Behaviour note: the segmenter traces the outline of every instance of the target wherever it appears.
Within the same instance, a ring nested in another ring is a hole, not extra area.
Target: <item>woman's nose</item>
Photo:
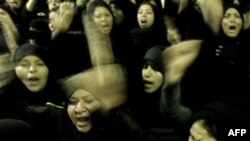
[[[230,18],[230,22],[235,22],[235,17],[233,16],[231,17]]]
[[[88,111],[87,110],[86,105],[85,106],[84,102],[78,102],[75,108],[75,111],[79,113],[84,112]]]
[[[152,69],[149,65],[146,69],[145,67],[145,75],[147,76],[151,76],[152,72]]]
[[[32,65],[29,67],[29,72],[36,72],[36,67]]]
[[[142,12],[141,16],[144,17],[146,16],[146,12]]]

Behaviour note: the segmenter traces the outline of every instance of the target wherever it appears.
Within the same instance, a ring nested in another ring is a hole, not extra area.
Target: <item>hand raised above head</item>
[[[60,14],[61,16],[65,14],[73,15],[74,13],[74,3],[70,1],[64,1],[66,2],[62,2],[60,5]]]
[[[126,77],[126,73],[124,69],[121,65],[117,64],[112,64],[108,65],[102,65],[94,67],[90,69],[64,79],[60,80],[59,82],[62,87],[62,88],[66,93],[68,97],[75,91],[79,89],[83,89],[89,92],[94,95],[95,98],[99,101],[101,105],[100,110],[102,113],[106,113],[112,109],[121,106],[125,102],[127,98],[126,91],[126,84],[127,82]]]
[[[165,76],[166,82],[167,80],[169,84],[175,84],[175,83],[180,81],[185,73],[188,67],[193,63],[197,56],[198,56],[202,41],[200,40],[190,40],[188,41],[183,41],[177,44],[165,49],[162,54],[163,62],[166,71],[165,74],[166,78]]]

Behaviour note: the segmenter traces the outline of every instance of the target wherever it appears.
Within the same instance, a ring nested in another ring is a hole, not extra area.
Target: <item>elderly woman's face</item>
[[[91,114],[96,111],[100,108],[100,104],[98,100],[90,93],[89,92],[82,89],[79,89],[75,91],[69,99],[67,108],[67,112],[72,122],[75,126],[79,132],[83,133],[87,133],[91,130],[92,126]]]
[[[22,4],[22,0],[6,0],[6,3],[13,9],[19,9],[20,8]]]
[[[113,19],[112,15],[108,9],[104,7],[98,6],[100,7],[96,7],[93,14],[93,20],[99,31],[104,34],[109,34],[111,32],[113,24]]]
[[[22,82],[26,87],[26,88],[32,92],[38,92],[44,89],[47,83],[49,72],[48,68],[44,62],[38,57],[34,55],[28,55],[24,57],[18,62],[16,67],[15,70],[17,76]]]
[[[226,10],[222,19],[222,28],[226,36],[233,38],[237,37],[239,34],[242,28],[243,24],[243,22],[239,12],[234,8],[230,8]]]

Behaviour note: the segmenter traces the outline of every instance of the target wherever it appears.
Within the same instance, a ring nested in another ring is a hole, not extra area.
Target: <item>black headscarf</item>
[[[206,105],[198,112],[194,115],[193,120],[194,121],[196,121],[200,119],[204,119],[211,123],[215,125],[217,132],[215,133],[216,139],[217,137],[219,141],[223,141],[226,139],[231,137],[229,136],[228,138],[228,134],[231,128],[232,129],[244,129],[249,128],[249,118],[247,115],[246,105],[248,105],[244,102],[247,100],[240,99],[243,97],[235,97],[235,98],[228,101],[219,101],[211,103]],[[240,138],[235,139],[240,141]]]
[[[146,60],[150,60],[154,62],[159,68],[159,70],[163,75],[164,73],[164,68],[161,55],[162,51],[164,47],[165,46],[155,46],[151,48],[146,52],[146,53],[143,60],[146,61]]]
[[[14,62],[18,63],[21,59],[27,55],[35,55],[41,59],[47,66],[49,65],[49,61],[47,52],[40,46],[36,44],[32,44],[28,43],[22,45],[16,50],[13,60],[14,58]]]
[[[229,5],[225,5],[223,11],[223,17],[224,19],[224,15],[226,11],[230,8],[232,8],[236,9],[239,13],[242,20],[242,26],[241,30],[239,34],[234,40],[236,39],[236,40],[240,38],[241,38],[242,34],[244,27],[243,29],[244,25],[244,18],[242,9],[238,6],[240,5],[234,4],[227,4]],[[224,39],[226,43],[227,42],[230,40],[231,42],[232,38],[230,38],[227,36],[225,34],[222,28],[222,26],[220,30],[218,37],[219,35],[219,39],[220,37],[223,42]]]

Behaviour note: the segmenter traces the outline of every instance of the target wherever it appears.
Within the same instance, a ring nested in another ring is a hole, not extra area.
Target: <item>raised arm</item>
[[[67,32],[71,24],[75,13],[74,12],[74,3],[72,2],[64,2],[60,4],[59,12],[59,16],[56,22],[55,27],[55,31],[52,32],[52,39],[53,39],[58,35],[62,33]]]
[[[165,71],[164,79],[165,77],[164,84],[162,90],[160,102],[160,107],[162,114],[177,123],[184,124],[186,124],[189,120],[192,114],[191,110],[187,107],[184,106],[181,102],[181,86],[180,84],[183,77],[188,67],[193,63],[197,56],[198,56],[202,41],[200,40],[192,40],[188,41],[184,41],[168,48],[162,53],[163,60],[166,72]]]
[[[1,9],[0,10],[0,27],[2,31],[7,45],[10,52],[13,54],[16,49],[17,49],[18,45],[17,43],[19,39],[19,33],[17,28],[9,15],[5,10]]]

